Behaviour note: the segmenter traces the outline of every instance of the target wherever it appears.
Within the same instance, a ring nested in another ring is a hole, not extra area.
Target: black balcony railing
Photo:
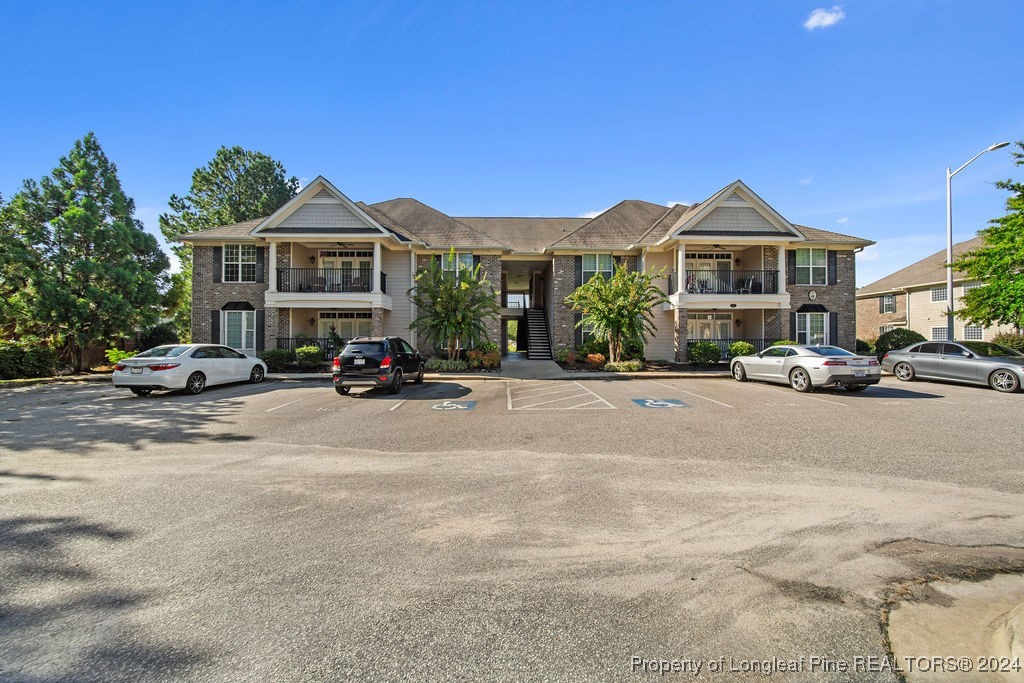
[[[694,344],[700,342],[708,342],[716,344],[720,348],[722,361],[730,358],[729,351],[729,347],[734,343],[738,341],[748,342],[754,346],[756,352],[762,351],[781,340],[773,338],[732,338],[728,339],[688,339],[687,344],[688,349]]]
[[[688,294],[775,294],[779,292],[778,270],[685,270],[686,278],[684,282],[684,292]],[[669,275],[668,294],[677,292],[677,275],[673,273]]]
[[[371,292],[373,288],[373,271],[368,268],[346,268],[334,269],[312,268],[293,268],[291,269],[279,269],[277,286],[278,292],[321,292],[352,293]],[[387,294],[387,274],[381,272],[381,291]]]
[[[277,337],[277,349],[295,350],[297,348],[308,346],[316,346],[320,348],[322,352],[322,360],[327,361],[331,361],[336,354],[343,348],[348,339],[330,338],[296,337]]]

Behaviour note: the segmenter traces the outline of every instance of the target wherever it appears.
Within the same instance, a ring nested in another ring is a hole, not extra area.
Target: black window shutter
[[[838,312],[828,312],[829,322],[829,344],[839,346],[838,331]]]
[[[263,283],[267,282],[266,277],[267,270],[265,266],[265,255],[266,247],[257,247],[256,254],[256,283]]]
[[[786,276],[788,285],[792,285],[796,284],[796,254],[795,250],[789,250],[787,253],[787,271]]]
[[[481,257],[478,255],[473,255],[473,265],[474,269],[480,265],[481,261]]]
[[[790,333],[788,338],[793,341],[799,342],[797,335],[797,314],[793,311],[790,315]]]
[[[211,311],[211,334],[210,343],[216,344],[220,344],[220,319],[221,313],[218,309]]]
[[[883,295],[879,298],[879,313],[885,313],[885,303],[886,297],[887,296]]]
[[[223,248],[219,246],[213,248],[213,282],[218,284],[222,282]]]
[[[837,252],[833,250],[829,250],[827,253],[827,281],[828,285],[833,285],[837,284]]]
[[[265,311],[261,309],[256,311],[255,318],[255,342],[257,351],[263,351],[265,348]]]
[[[579,287],[583,284],[582,265],[582,256],[574,256],[574,278],[575,287]]]
[[[577,347],[581,346],[583,343],[583,331],[582,327],[578,325],[582,318],[582,313],[574,313],[573,319],[574,321],[574,342]],[[576,259],[580,259],[582,257],[576,257]]]

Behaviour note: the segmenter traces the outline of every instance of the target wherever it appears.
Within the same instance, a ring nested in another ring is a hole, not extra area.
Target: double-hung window
[[[896,294],[885,294],[881,297],[880,310],[881,313],[894,313],[896,310]]]
[[[796,342],[802,344],[827,344],[827,313],[796,313]]]
[[[249,244],[226,244],[223,248],[223,282],[256,282],[257,266],[257,246]]]
[[[442,269],[445,273],[453,276],[457,275],[460,271],[473,268],[473,253],[454,253],[450,252],[442,255]]]
[[[582,255],[582,282],[587,282],[596,274],[600,274],[605,280],[610,279],[613,273],[613,261],[612,256],[609,252],[608,254],[586,254]]]
[[[226,346],[237,349],[255,349],[256,345],[255,331],[256,315],[255,311],[224,311],[223,342]]]
[[[796,249],[796,285],[827,285],[827,250],[823,248]]]

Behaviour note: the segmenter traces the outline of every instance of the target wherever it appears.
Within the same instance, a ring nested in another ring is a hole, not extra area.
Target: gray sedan
[[[935,379],[985,385],[1002,392],[1014,392],[1019,390],[1024,380],[1024,355],[1009,348],[988,342],[976,341],[942,342],[931,341],[917,343],[902,349],[888,352],[883,356],[882,367],[904,382],[916,379]]]
[[[841,386],[850,391],[860,391],[880,381],[880,366],[876,358],[859,356],[836,346],[818,345],[780,345],[771,347],[753,356],[741,356],[733,359],[729,367],[733,377],[741,382],[751,379],[787,384],[797,391],[805,393],[822,386]]]

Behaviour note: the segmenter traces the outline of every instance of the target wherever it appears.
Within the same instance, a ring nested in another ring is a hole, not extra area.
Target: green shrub
[[[745,341],[736,341],[729,346],[729,353],[730,357],[747,356],[756,354],[756,349],[753,344]]]
[[[874,349],[872,343],[869,341],[858,339],[856,341],[856,353],[862,355],[866,355],[874,353]]]
[[[500,348],[498,344],[494,342],[488,341],[484,341],[476,347],[485,354],[495,352],[500,352]]]
[[[993,337],[992,342],[1018,351],[1024,353],[1024,334],[1008,333],[1002,333]]]
[[[787,340],[780,340],[773,343],[772,346],[787,345],[794,345],[799,343],[793,340]]]
[[[480,368],[483,362],[484,353],[478,349],[472,349],[466,352],[466,362],[469,368],[474,369]]]
[[[903,348],[917,342],[926,341],[925,337],[919,333],[905,328],[896,328],[879,336],[875,343],[874,351],[881,358],[886,352]]]
[[[311,345],[309,346],[296,347],[295,352],[295,357],[300,369],[305,370],[311,370],[317,368],[321,365],[323,353],[319,346]]]
[[[166,322],[157,324],[142,332],[139,336],[136,343],[136,348],[140,350],[145,350],[163,345],[179,343],[179,337],[172,323]]]
[[[575,351],[568,348],[560,349],[555,353],[555,360],[560,363],[567,363],[568,361],[569,354],[572,353],[575,355]]]
[[[689,345],[688,350],[691,363],[700,366],[712,366],[718,363],[721,359],[721,350],[717,344],[707,341],[701,341]]]
[[[0,341],[0,379],[29,378],[54,376],[57,360],[55,352],[41,341],[32,338],[18,341]]]
[[[266,364],[270,372],[281,372],[287,370],[290,365],[295,361],[295,353],[289,349],[270,349],[262,352],[261,358]]]
[[[114,348],[106,350],[104,354],[110,364],[115,365],[124,359],[135,356],[137,352],[133,351],[126,351]]]
[[[592,354],[599,354],[607,357],[609,350],[607,341],[599,341],[595,339],[590,339],[576,348],[577,357],[582,358]]]
[[[426,369],[433,372],[462,372],[467,370],[468,366],[466,362],[462,360],[449,360],[436,357],[432,357],[425,364]]]
[[[614,363],[605,363],[604,370],[608,372],[638,372],[643,370],[643,362],[640,360],[627,360]]]

